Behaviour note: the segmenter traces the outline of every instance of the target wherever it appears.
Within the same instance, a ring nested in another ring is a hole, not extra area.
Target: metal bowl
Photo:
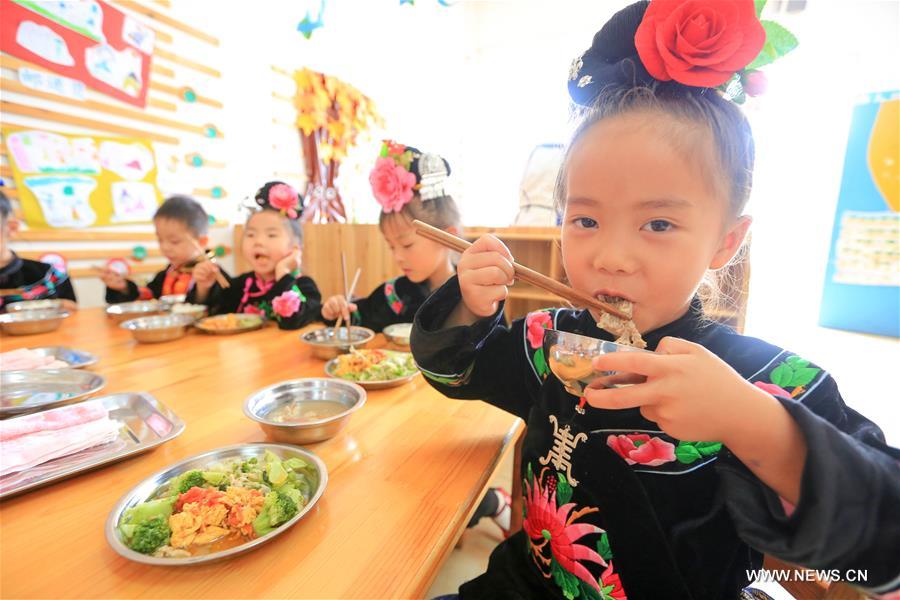
[[[0,315],[0,328],[4,333],[12,335],[29,335],[50,332],[59,328],[63,320],[71,315],[68,311],[52,309],[36,309],[34,310],[26,310]]]
[[[643,381],[643,377],[637,375],[613,371],[598,372],[592,368],[592,359],[598,356],[614,352],[648,352],[641,349],[572,333],[549,329],[544,331],[543,352],[550,369],[563,384],[567,391],[577,396],[582,396],[585,388],[596,380],[605,387],[622,387]]]
[[[351,344],[355,347],[363,347],[374,338],[375,334],[373,330],[364,327],[352,326],[348,337],[348,328],[341,327],[336,330],[332,327],[326,327],[313,330],[302,335],[300,340],[311,347],[315,357],[325,360],[330,360],[338,355],[349,351]]]
[[[60,299],[41,299],[39,300],[34,300],[15,302],[6,306],[6,311],[11,313],[16,312],[32,310],[63,310],[63,301]]]
[[[227,314],[217,315],[200,319],[194,322],[194,326],[199,330],[205,333],[213,335],[229,335],[242,333],[259,329],[263,327],[266,322],[261,316],[252,314],[240,313],[229,313]],[[219,329],[209,326],[213,323],[221,321],[235,314],[244,325],[232,328]]]
[[[406,350],[408,350],[410,345],[410,338],[413,325],[412,323],[400,323],[387,326],[383,330],[383,334],[387,340],[397,346],[401,347]]]
[[[164,308],[168,308],[175,304],[184,303],[186,299],[186,294],[171,294],[169,295],[164,295],[159,298],[159,302],[161,303]]]
[[[257,443],[228,446],[193,456],[155,473],[123,495],[108,516],[105,526],[106,539],[112,548],[123,557],[133,561],[152,565],[173,566],[182,566],[221,560],[252,550],[286,531],[312,510],[322,496],[328,481],[327,469],[324,462],[311,452],[297,447],[277,444]],[[318,482],[306,505],[291,519],[264,536],[248,541],[242,545],[219,552],[183,558],[159,558],[139,553],[128,548],[121,540],[117,528],[126,510],[152,498],[167,481],[187,471],[206,468],[210,463],[233,459],[261,458],[267,449],[283,459],[300,458],[315,468]]]
[[[121,328],[131,331],[135,340],[139,342],[151,343],[164,342],[184,337],[188,327],[194,322],[194,318],[186,315],[156,315],[143,317],[126,321],[120,324]]]
[[[44,356],[50,356],[69,364],[70,368],[84,368],[93,365],[98,361],[98,357],[91,353],[84,351],[62,346],[47,346],[43,347],[31,348],[30,350]]]
[[[362,407],[366,400],[366,391],[354,383],[341,380],[325,378],[306,378],[282,382],[263,389],[253,394],[245,401],[243,409],[246,416],[259,424],[266,435],[276,441],[295,444],[307,444],[326,440],[336,435],[348,422],[352,413]],[[269,419],[273,412],[287,406],[296,405],[300,411],[304,402],[316,402],[319,408],[323,402],[338,404],[340,412],[330,416],[293,422],[280,422]]]
[[[168,307],[169,312],[173,315],[182,315],[191,317],[195,321],[207,317],[208,309],[205,305],[200,304],[178,303]]]
[[[89,371],[70,369],[36,369],[24,371],[0,371],[0,418],[39,411],[79,401],[101,390],[106,384],[106,378]]]
[[[144,316],[148,316],[162,313],[164,309],[161,303],[155,300],[128,302],[108,306],[106,310],[107,315],[117,323]]]

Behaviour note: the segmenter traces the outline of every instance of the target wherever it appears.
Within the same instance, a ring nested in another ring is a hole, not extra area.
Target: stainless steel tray
[[[130,560],[147,564],[169,566],[182,566],[221,560],[253,549],[286,531],[308,513],[316,504],[324,492],[328,480],[326,465],[313,453],[293,445],[262,443],[253,443],[229,446],[193,456],[157,472],[140,483],[122,496],[107,518],[105,529],[107,541],[117,553]],[[208,554],[183,558],[164,558],[145,555],[130,549],[121,540],[116,527],[127,509],[153,498],[161,486],[174,477],[192,469],[203,469],[211,463],[236,458],[244,459],[254,457],[261,458],[267,449],[283,459],[298,457],[315,466],[318,474],[318,485],[306,505],[291,519],[264,536],[249,541],[239,546],[222,551]]]
[[[78,369],[90,366],[98,362],[98,357],[91,353],[63,346],[46,346],[42,347],[31,348],[30,350],[45,356],[51,356],[70,364],[70,367]]]
[[[0,479],[0,498],[4,498],[96,468],[147,451],[180,435],[185,426],[182,420],[166,406],[147,393],[118,394],[97,398],[110,412],[110,418],[122,424],[119,439],[108,444],[87,449],[72,455],[61,457],[19,473],[14,473]]]
[[[338,358],[333,358],[326,363],[325,368],[325,373],[329,376],[344,381],[356,384],[368,390],[375,390],[396,387],[407,383],[413,380],[419,373],[418,371],[406,376],[388,380],[379,380],[359,381],[341,377],[333,373],[337,365]],[[381,350],[386,353],[407,354],[403,352],[388,350]]]
[[[228,329],[215,329],[207,328],[205,324],[206,323],[226,315],[216,315],[197,320],[193,324],[195,328],[204,333],[214,335],[230,335],[242,333],[259,329],[265,325],[265,321],[257,315],[241,314],[241,318],[246,318],[247,326]]]
[[[101,390],[106,385],[106,380],[103,376],[87,371],[71,369],[35,369],[20,371],[0,371],[0,418],[4,418],[48,409],[79,401]]]

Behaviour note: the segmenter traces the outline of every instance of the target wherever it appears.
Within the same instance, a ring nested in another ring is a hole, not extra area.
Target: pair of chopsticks
[[[348,303],[352,301],[352,297],[358,282],[361,272],[361,268],[357,268],[351,286],[350,284],[349,291],[347,287],[346,270],[346,261],[345,256],[342,252],[342,271],[344,283],[345,298]],[[334,327],[335,335],[337,337],[337,332],[341,325],[343,320],[343,313],[338,318]],[[347,335],[349,341],[350,339],[350,322],[348,319],[347,328]]]
[[[203,249],[197,241],[192,239],[192,242],[195,247],[202,255],[193,260],[192,268],[201,262],[208,261],[216,263],[214,252],[212,257]],[[216,281],[222,289],[226,289],[230,288],[230,283],[226,277],[219,271],[217,271],[215,277]]]
[[[513,265],[516,278],[531,284],[539,288],[554,294],[576,306],[590,307],[610,314],[625,320],[630,320],[629,316],[618,308],[572,288],[520,264],[514,262]],[[413,220],[413,225],[418,235],[424,237],[455,251],[463,252],[470,247],[471,243],[447,232],[417,220]]]

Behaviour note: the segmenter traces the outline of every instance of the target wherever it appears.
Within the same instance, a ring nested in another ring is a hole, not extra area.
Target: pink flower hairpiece
[[[398,212],[413,198],[417,183],[416,175],[410,171],[413,154],[406,146],[387,140],[382,145],[381,154],[369,175],[369,179],[373,194],[385,213]]]
[[[292,219],[298,218],[300,205],[299,196],[296,190],[292,187],[286,184],[276,184],[270,188],[268,195],[268,204],[286,216]]]

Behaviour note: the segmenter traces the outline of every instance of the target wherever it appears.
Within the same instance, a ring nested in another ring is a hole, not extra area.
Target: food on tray
[[[167,481],[155,497],[126,510],[117,526],[123,541],[132,550],[157,557],[178,558],[209,554],[235,547],[268,533],[290,520],[308,503],[318,485],[316,468],[300,458],[281,459],[267,450],[261,458],[232,459],[207,465],[205,470],[190,470]]]
[[[379,350],[352,350],[350,353],[338,356],[332,374],[335,376],[353,381],[385,381],[407,377],[416,373],[417,369],[411,353]]]
[[[66,368],[70,367],[69,363],[58,359],[53,356],[47,356],[35,351],[28,349],[18,349],[16,350],[0,353],[0,370],[28,370],[41,368],[54,369]]]
[[[600,296],[599,299],[613,306],[628,315],[629,319],[625,320],[605,312],[601,314],[600,318],[597,322],[597,326],[617,336],[616,343],[632,346],[639,348],[646,348],[646,344],[637,329],[631,317],[633,313],[633,306],[632,302],[621,298],[610,296]]]
[[[100,401],[91,401],[0,421],[0,476],[25,470],[48,461],[113,441],[118,438],[121,426],[117,421],[110,419],[108,411]]]
[[[266,415],[266,419],[272,421],[280,423],[300,423],[325,419],[349,410],[345,405],[339,402],[312,400],[306,400],[301,402],[294,402],[275,409]]]
[[[253,315],[248,315],[233,313],[220,315],[202,320],[200,326],[204,329],[216,331],[224,331],[247,328],[257,325],[260,321],[260,317]]]

